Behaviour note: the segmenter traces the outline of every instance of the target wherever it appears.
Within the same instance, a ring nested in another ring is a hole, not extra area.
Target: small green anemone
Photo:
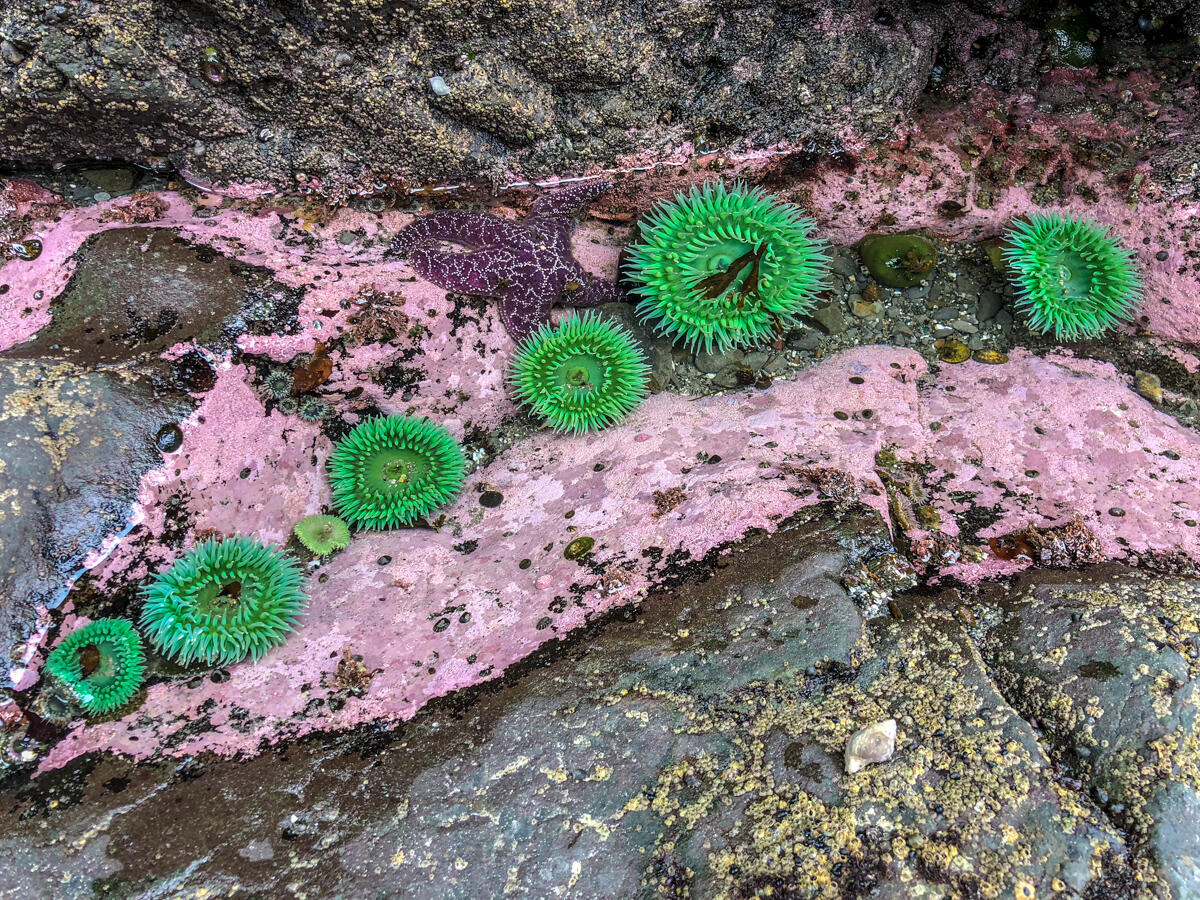
[[[810,236],[815,224],[796,206],[780,201],[764,191],[738,182],[729,187],[718,182],[695,188],[655,207],[641,223],[641,240],[631,248],[629,270],[641,299],[637,307],[638,316],[655,323],[656,329],[695,351],[757,346],[770,342],[778,332],[792,326],[813,304],[824,283],[829,263],[825,243]]]
[[[161,652],[185,665],[198,661],[210,665],[228,665],[249,657],[255,661],[286,640],[305,604],[302,577],[294,559],[275,548],[269,547],[241,534],[230,539],[204,541],[155,578],[146,591],[141,623],[149,638]]]
[[[45,669],[47,673],[69,689],[85,712],[91,715],[102,715],[120,708],[130,701],[142,683],[144,677],[145,663],[141,638],[128,621],[116,618],[107,618],[94,621],[68,635],[48,656]]]
[[[1031,329],[1040,333],[1053,332],[1057,339],[1093,338],[1131,317],[1141,297],[1141,278],[1134,265],[1133,254],[1109,235],[1107,228],[1094,222],[1052,213],[1038,213],[1015,223],[1006,235],[1005,261],[1009,267],[1018,293],[1017,308],[1025,313]]]
[[[465,459],[460,447],[448,431],[424,418],[385,416],[364,421],[338,443],[328,462],[334,504],[340,515],[357,529],[382,530],[409,525],[453,500],[461,490],[465,477]]]
[[[310,551],[319,556],[325,556],[349,546],[351,535],[347,523],[337,516],[323,515],[310,515],[301,520],[295,525],[293,532],[301,543]]]
[[[279,400],[290,396],[293,384],[293,379],[290,373],[280,369],[274,369],[262,380],[261,384],[264,391],[269,397]]]
[[[544,325],[527,339],[513,359],[509,376],[514,394],[557,431],[577,433],[602,429],[622,418],[646,397],[649,368],[633,338],[626,330],[590,311],[582,316],[570,314],[556,326]]]

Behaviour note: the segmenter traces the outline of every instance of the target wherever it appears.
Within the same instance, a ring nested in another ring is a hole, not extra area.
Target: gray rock
[[[108,17],[98,22],[95,5],[11,0],[0,5],[0,55],[22,63],[0,62],[0,159],[47,167],[62,159],[124,159],[144,162],[158,154],[206,181],[252,180],[286,184],[299,172],[327,184],[351,184],[364,172],[394,173],[425,183],[501,172],[562,174],[615,163],[619,155],[657,146],[721,122],[721,147],[758,134],[829,151],[846,131],[882,138],[912,109],[924,90],[936,51],[956,23],[949,14],[928,15],[920,30],[892,29],[883,40],[870,16],[831,31],[770,26],[770,4],[753,4],[750,15],[714,38],[709,53],[694,52],[694,27],[674,24],[631,0],[588,6],[513,0],[499,16],[487,6],[366,4],[352,14],[341,4],[323,0],[310,9],[226,3],[216,17],[179,17],[174,4],[107,4]],[[694,22],[701,31],[736,7],[722,0]],[[754,77],[728,77],[737,58],[753,66]],[[266,142],[256,139],[263,126],[288,139]],[[787,85],[762,103],[761,85]],[[204,59],[210,45],[218,59]]]
[[[937,321],[945,321],[957,318],[961,313],[956,307],[944,307],[936,310],[930,315],[931,319]]]
[[[173,232],[165,229],[124,228],[103,232],[89,239],[77,253],[78,267],[66,290],[51,305],[51,322],[30,341],[9,352],[24,359],[44,355],[66,357],[82,364],[108,365],[154,357],[176,343],[194,341],[214,347],[229,348],[240,333],[285,327],[299,303],[299,293],[285,289],[263,273],[177,239]]]
[[[1006,335],[1011,333],[1014,320],[1012,312],[1007,309],[1002,309],[996,315],[994,320],[999,329],[1001,334]]]
[[[1146,810],[1151,821],[1150,850],[1160,866],[1159,872],[1171,889],[1173,897],[1187,898],[1200,896],[1200,830],[1196,826],[1200,821],[1200,796],[1192,786],[1176,781],[1166,781],[1155,790]]]
[[[694,364],[699,371],[708,374],[716,373],[742,362],[744,355],[743,350],[732,348],[727,350],[710,352],[701,350],[694,355]]]
[[[738,375],[737,369],[733,368],[728,368],[716,374],[712,380],[714,384],[725,389],[730,389],[742,386],[742,382]]]
[[[991,320],[998,314],[1003,305],[1003,299],[1000,294],[993,291],[984,291],[979,298],[977,309],[977,318],[982,322]]]
[[[1107,889],[1130,875],[1123,838],[1100,817],[1089,817],[1046,760],[1033,731],[996,690],[950,604],[867,625],[845,584],[891,552],[887,528],[875,513],[829,504],[734,549],[702,580],[651,594],[640,607],[597,628],[586,641],[515,670],[490,688],[430,707],[392,733],[372,729],[274,748],[246,761],[207,758],[139,767],[106,755],[72,773],[71,803],[50,780],[6,788],[0,808],[0,849],[10,861],[7,888],[16,896],[88,897],[118,883],[136,883],[139,896],[194,894],[235,882],[247,896],[400,896],[417,900],[499,897],[498,872],[512,896],[600,898],[755,896],[762,884],[828,882],[832,896],[857,896],[871,883],[876,897],[958,896],[959,875],[925,859],[909,860],[902,883],[894,851],[901,839],[914,850],[952,835],[956,856],[973,861],[967,885],[1009,883],[1015,871],[1042,898],[1058,878],[1069,896],[1122,896]],[[839,763],[847,736],[884,717],[897,720],[896,753],[856,777],[845,776]],[[841,861],[882,858],[894,857],[885,871]],[[64,854],[62,836],[97,835],[78,841]],[[214,790],[239,802],[213,803]],[[1100,867],[1096,848],[1109,848]]]
[[[788,346],[793,349],[808,351],[816,350],[821,340],[821,335],[816,331],[811,329],[807,329],[796,338],[789,339]]]
[[[999,614],[981,629],[980,647],[1000,686],[1027,718],[1037,718],[1062,751],[1063,761],[1085,784],[1095,802],[1151,841],[1161,872],[1180,897],[1199,895],[1200,889],[1196,860],[1200,859],[1200,802],[1191,784],[1172,774],[1194,764],[1190,749],[1200,737],[1200,684],[1193,661],[1200,652],[1200,637],[1188,625],[1200,611],[1200,583],[1191,578],[1164,577],[1108,567],[1069,576],[1031,571],[1011,592],[995,586],[988,590]],[[1156,760],[1165,777],[1152,768],[1144,770],[1138,760]]]
[[[159,430],[186,415],[196,405],[181,391],[163,391],[160,378],[108,369],[90,372],[69,361],[0,359],[0,397],[24,397],[0,418],[0,446],[4,447],[0,481],[0,545],[4,548],[0,570],[0,646],[5,656],[34,632],[38,605],[56,607],[64,595],[69,578],[79,569],[88,554],[125,526],[143,474],[163,459],[153,443]]]
[[[857,276],[859,265],[857,255],[848,251],[840,250],[834,253],[830,260],[830,267],[833,272],[846,278]]]
[[[911,300],[916,300],[925,298],[930,295],[932,289],[932,285],[929,281],[925,281],[920,284],[906,289],[903,293],[905,298]]]
[[[771,358],[771,354],[765,351],[754,351],[752,352],[746,352],[742,360],[742,364],[748,368],[756,371],[762,368],[767,362]]]
[[[951,336],[955,333],[953,329],[948,327],[938,327],[933,330],[933,336],[936,338],[942,338]]]
[[[963,319],[957,319],[950,323],[951,327],[958,332],[966,334],[973,334],[978,332],[978,327],[973,323]]]
[[[846,331],[848,324],[845,318],[840,303],[833,301],[813,311],[809,316],[827,335],[836,335]]]

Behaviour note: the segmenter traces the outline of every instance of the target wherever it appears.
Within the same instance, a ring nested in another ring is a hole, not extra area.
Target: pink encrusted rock
[[[696,400],[664,394],[651,397],[626,423],[597,435],[575,438],[538,433],[473,475],[442,527],[357,536],[350,548],[312,573],[310,605],[297,634],[260,664],[234,666],[229,681],[154,684],[144,707],[124,720],[78,728],[55,748],[43,767],[56,768],[83,751],[109,749],[136,755],[251,752],[263,740],[409,718],[428,700],[496,676],[544,642],[646,592],[668,559],[696,559],[755,528],[770,530],[817,497],[787,470],[801,464],[843,469],[864,486],[863,499],[886,515],[885,495],[875,476],[875,455],[888,446],[902,459],[932,464],[933,500],[950,530],[963,506],[949,492],[968,491],[1002,511],[989,533],[1061,522],[1079,511],[1112,557],[1145,547],[1200,552],[1200,530],[1182,523],[1200,507],[1200,437],[1136,396],[1111,366],[1055,355],[1044,359],[1018,352],[1004,367],[967,363],[929,377],[924,359],[910,351],[874,346],[844,353],[769,389]],[[181,490],[202,479],[203,490],[187,491],[189,509],[208,525],[219,521],[273,540],[297,517],[322,502],[320,459],[304,432],[282,441],[265,433],[258,448],[243,442],[283,425],[251,418],[231,441],[228,418],[189,426],[185,440],[192,462],[175,481]],[[375,675],[363,697],[338,695],[334,681],[342,648],[348,646]],[[247,415],[251,406],[235,367],[226,370],[204,406]],[[682,487],[688,498],[666,516],[658,516],[654,493]],[[579,535],[595,539],[593,551],[577,562],[564,559],[564,545]],[[958,568],[968,578],[1013,569],[1017,564],[991,560]],[[505,497],[498,509],[478,505],[477,490],[484,483]],[[105,576],[123,578],[119,550],[101,567]],[[252,478],[239,474],[257,456]]]

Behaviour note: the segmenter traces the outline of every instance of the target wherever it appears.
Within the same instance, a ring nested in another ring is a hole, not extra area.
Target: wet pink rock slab
[[[950,491],[975,492],[975,505],[996,504],[1002,513],[988,534],[1060,522],[1079,511],[1114,558],[1146,547],[1200,553],[1200,531],[1183,524],[1200,506],[1200,438],[1139,398],[1110,366],[1060,355],[1043,359],[1019,352],[1004,366],[963,363],[928,379],[925,360],[911,351],[874,346],[843,353],[773,388],[694,400],[666,394],[650,398],[626,423],[598,435],[571,439],[542,432],[474,474],[442,527],[358,536],[347,550],[312,574],[310,606],[297,634],[258,665],[234,665],[228,681],[156,683],[143,707],[122,721],[75,728],[43,764],[51,769],[88,750],[112,750],[138,756],[252,752],[259,742],[372,722],[400,722],[433,698],[496,676],[550,638],[565,634],[605,610],[636,600],[654,582],[659,560],[681,552],[693,560],[755,528],[772,528],[815,498],[785,466],[827,465],[853,473],[867,502],[884,512],[884,495],[873,471],[876,452],[893,446],[901,459],[932,463],[931,485],[949,476],[933,500],[949,523],[960,509]],[[293,457],[286,442],[262,460],[259,478],[297,486],[293,516],[319,502],[319,461],[306,472],[300,460],[277,477],[277,460]],[[359,654],[375,675],[364,697],[345,697],[340,709],[327,706],[342,647]],[[219,447],[220,434],[193,431],[192,442],[215,453],[203,470],[207,491],[224,498],[222,481],[237,483],[242,459]],[[682,486],[689,499],[664,516],[656,516],[653,491]],[[254,516],[252,503],[238,515],[264,538],[278,535],[277,515]],[[564,558],[565,545],[579,535],[595,539],[593,552],[578,562]],[[210,395],[214,407],[243,390],[230,370]],[[480,507],[477,492],[483,484],[505,496],[499,508]]]

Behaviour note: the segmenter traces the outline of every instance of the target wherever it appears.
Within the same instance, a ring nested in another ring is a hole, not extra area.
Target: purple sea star
[[[499,298],[502,322],[518,344],[549,319],[550,310],[557,304],[586,307],[624,299],[618,286],[589,276],[572,257],[570,237],[577,209],[613,187],[610,181],[596,179],[540,196],[522,222],[515,222],[476,212],[440,211],[422,217],[401,231],[391,244],[390,253],[407,254],[408,262],[421,277],[447,290]]]

